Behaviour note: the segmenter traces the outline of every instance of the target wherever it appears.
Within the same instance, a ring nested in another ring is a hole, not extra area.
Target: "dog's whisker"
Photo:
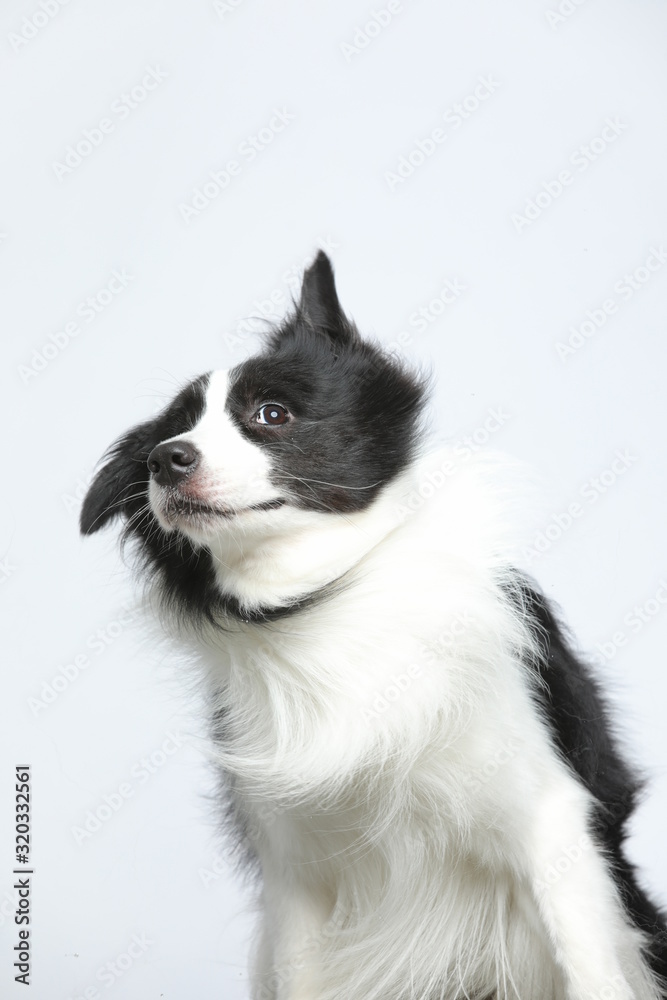
[[[307,483],[313,483],[332,487],[342,489],[346,491],[363,491],[375,488],[380,485],[382,485],[382,481],[378,481],[372,484],[356,487],[343,484],[338,484],[312,478],[293,475],[288,475],[274,474],[273,478],[278,479],[282,479]]]

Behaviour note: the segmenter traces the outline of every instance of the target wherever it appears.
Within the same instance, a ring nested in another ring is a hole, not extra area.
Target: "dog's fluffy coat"
[[[80,525],[89,534],[120,514],[159,598],[163,618],[197,653],[209,692],[215,753],[225,777],[228,812],[238,842],[261,876],[262,925],[254,959],[253,996],[258,1000],[649,1000],[666,995],[667,945],[664,918],[643,892],[623,852],[624,825],[636,802],[638,783],[617,750],[597,687],[543,596],[513,568],[512,498],[502,486],[503,472],[489,459],[421,453],[421,413],[427,390],[423,380],[361,337],[340,309],[329,260],[321,252],[305,275],[300,303],[259,354],[231,370],[201,376],[184,389],[162,414],[126,434],[114,445],[85,498]]]

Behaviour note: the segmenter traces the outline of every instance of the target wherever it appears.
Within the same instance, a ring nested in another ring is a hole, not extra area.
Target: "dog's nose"
[[[174,441],[158,445],[150,453],[147,463],[153,478],[156,483],[163,486],[175,486],[183,479],[194,471],[200,461],[200,454],[195,446],[186,441]]]

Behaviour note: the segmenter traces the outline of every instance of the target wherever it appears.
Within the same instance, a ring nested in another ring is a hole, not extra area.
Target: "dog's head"
[[[202,551],[223,556],[228,541],[235,551],[268,539],[297,533],[316,518],[342,519],[371,506],[382,489],[406,467],[413,453],[425,391],[424,382],[405,370],[401,364],[361,338],[339,306],[330,260],[321,251],[304,276],[300,300],[292,315],[269,336],[264,351],[228,371],[213,371],[189,383],[161,414],[131,430],[112,446],[85,499],[81,514],[81,531],[89,535],[119,516],[125,520],[125,536],[138,540],[149,559],[174,579],[194,574],[198,564],[200,577],[211,576],[210,562],[201,559]],[[181,585],[170,582],[175,595]]]

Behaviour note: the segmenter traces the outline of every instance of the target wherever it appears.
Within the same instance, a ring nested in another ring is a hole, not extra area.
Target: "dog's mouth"
[[[173,493],[165,497],[163,503],[163,513],[168,521],[184,520],[191,520],[196,523],[219,518],[230,520],[245,513],[267,511],[277,509],[285,504],[285,498],[280,498],[241,508],[233,508],[215,504],[208,504],[196,499]]]

